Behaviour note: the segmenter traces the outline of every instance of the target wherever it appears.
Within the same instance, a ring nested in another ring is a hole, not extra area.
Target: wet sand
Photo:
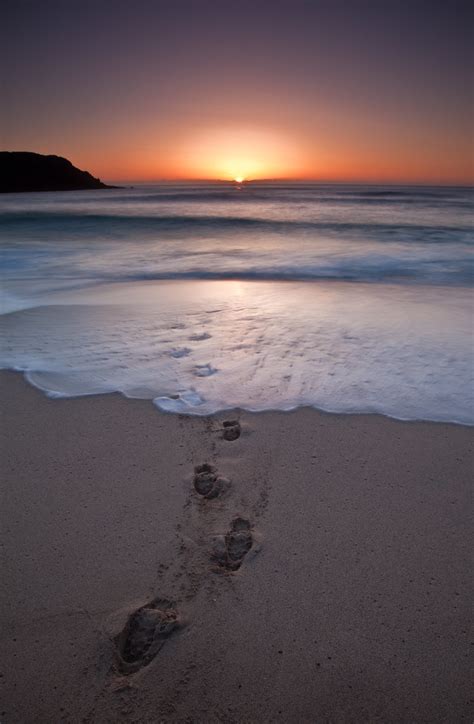
[[[113,395],[50,401],[15,373],[0,373],[3,404],[2,483],[2,722],[354,722],[459,722],[473,719],[469,703],[469,529],[472,429],[456,425],[400,422],[374,415],[340,416],[304,409],[289,413],[227,413],[204,419],[162,414],[151,403]]]

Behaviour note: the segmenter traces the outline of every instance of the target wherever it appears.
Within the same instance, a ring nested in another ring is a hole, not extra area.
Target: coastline
[[[162,413],[150,401],[126,399],[117,394],[51,400],[25,382],[20,373],[0,372],[3,407],[4,488],[2,510],[4,538],[3,641],[4,652],[2,721],[37,721],[227,721],[469,721],[469,522],[472,433],[468,427],[444,423],[402,422],[377,415],[337,415],[305,407],[291,412],[227,412],[204,418]],[[123,629],[129,615],[159,595],[175,602],[179,624],[151,662],[128,676],[117,670],[116,638]],[[252,545],[237,571],[216,572],[212,554],[237,515],[251,524]],[[193,487],[193,469],[206,462],[229,482],[215,499],[204,500]],[[222,438],[223,420],[240,419],[241,436],[232,442]]]

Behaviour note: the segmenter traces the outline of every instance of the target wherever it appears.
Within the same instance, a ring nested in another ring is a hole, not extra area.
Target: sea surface
[[[52,396],[71,396],[118,391],[130,397],[148,398],[165,411],[204,415],[234,406],[250,410],[289,409],[305,405],[336,412],[376,412],[402,419],[420,419],[473,424],[472,290],[473,266],[472,189],[462,188],[260,183],[179,184],[92,191],[12,194],[0,196],[0,239],[2,251],[1,367],[24,371],[29,381]]]

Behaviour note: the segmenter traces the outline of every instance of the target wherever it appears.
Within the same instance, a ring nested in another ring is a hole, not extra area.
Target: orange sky
[[[239,177],[247,179],[276,178],[300,179],[347,180],[468,183],[474,180],[471,150],[456,139],[446,139],[443,147],[427,132],[411,138],[387,138],[387,134],[373,135],[370,144],[366,139],[371,137],[371,129],[367,128],[365,137],[341,140],[337,132],[320,131],[310,135],[294,129],[274,130],[269,121],[267,126],[252,127],[247,125],[218,128],[184,131],[176,138],[172,133],[167,144],[159,140],[139,144],[119,154],[103,145],[85,150],[78,148],[74,157],[75,163],[95,171],[103,177],[120,180],[135,179],[147,180],[170,179],[233,179]]]
[[[471,15],[468,2],[431,3],[428,15],[425,0],[415,0],[406,7],[394,0],[379,4],[285,0],[279,2],[211,0],[185,2],[105,0],[85,5],[78,14],[76,5],[53,0],[36,3],[20,0],[8,7],[4,24],[3,67],[8,67],[1,144],[6,150],[28,150],[61,155],[106,181],[144,181],[171,179],[279,178],[391,182],[472,183],[474,178],[469,22]]]
[[[159,134],[153,130],[149,118],[136,119],[136,127],[142,129],[137,138],[129,133],[125,146],[126,130],[111,128],[85,145],[70,137],[56,139],[54,143],[35,143],[35,150],[46,153],[56,153],[70,158],[74,164],[104,179],[121,181],[173,179],[233,179],[237,177],[248,179],[273,178],[391,182],[472,183],[474,179],[472,156],[469,146],[460,136],[446,136],[441,147],[435,128],[413,128],[410,133],[379,125],[374,118],[354,119],[352,126],[345,118],[346,128],[322,123],[313,130],[298,125],[275,126],[270,113],[267,121],[254,126],[248,121],[204,125],[166,129],[161,122]]]

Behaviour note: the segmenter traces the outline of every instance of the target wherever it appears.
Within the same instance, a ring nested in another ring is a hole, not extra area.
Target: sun
[[[239,186],[251,179],[253,180],[284,177],[297,175],[296,170],[304,166],[304,160],[299,149],[291,139],[277,131],[269,129],[227,126],[222,127],[204,128],[197,130],[195,135],[181,138],[176,148],[176,166],[181,169],[180,174],[186,178],[215,179],[231,181]]]

